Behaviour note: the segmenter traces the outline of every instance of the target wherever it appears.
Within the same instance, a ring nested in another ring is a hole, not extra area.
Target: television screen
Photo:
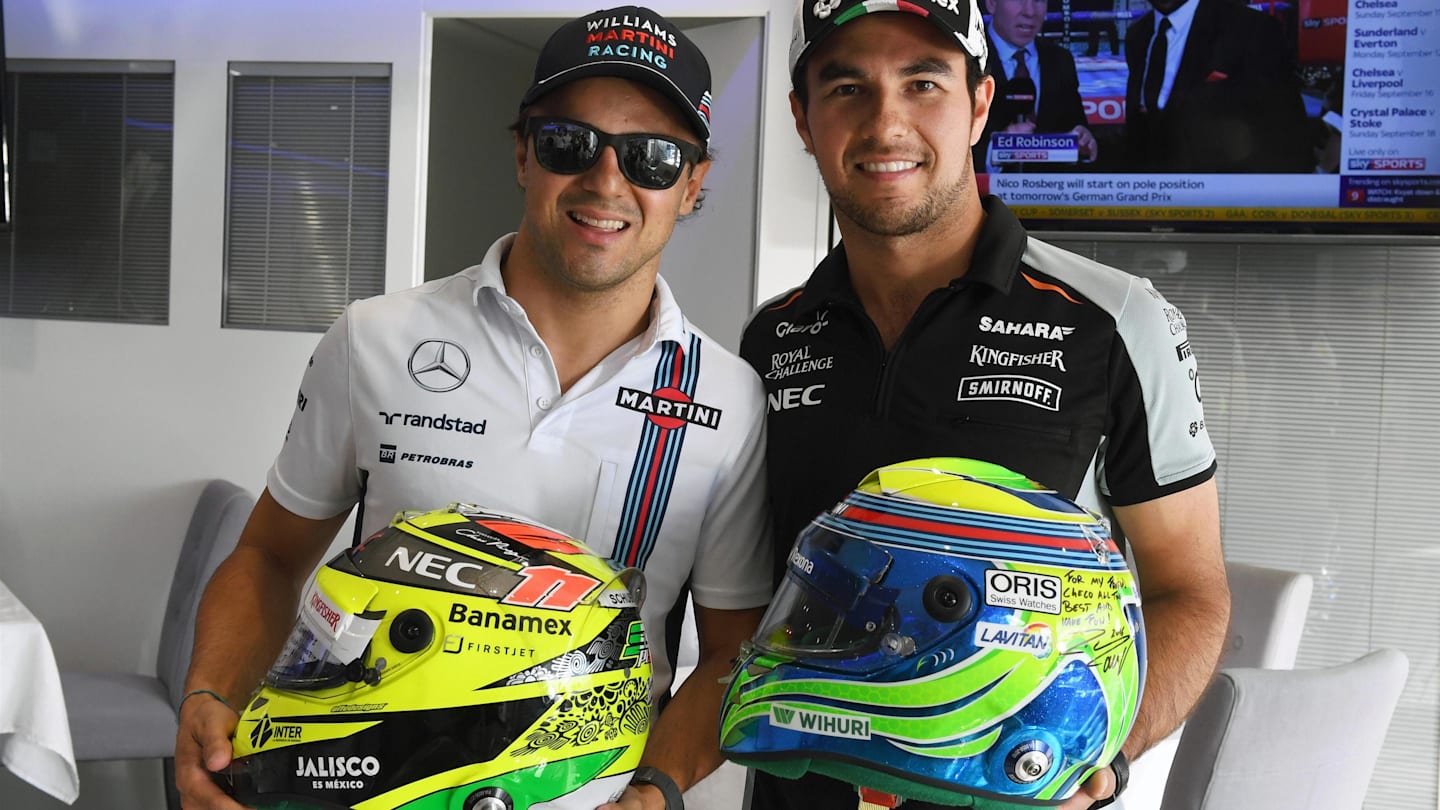
[[[6,60],[3,1],[0,1],[0,229],[8,228],[12,217],[11,174],[13,147],[13,133],[10,120],[11,114],[9,94],[9,77],[6,68]]]
[[[1254,231],[1332,233],[1440,233],[1440,2],[1433,0],[1130,0],[982,0],[992,52],[987,67],[997,84],[990,122],[973,154],[982,191],[999,195],[1034,229],[1105,231]]]

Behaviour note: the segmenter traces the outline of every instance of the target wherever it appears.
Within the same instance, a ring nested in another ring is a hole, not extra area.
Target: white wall
[[[300,372],[319,335],[219,329],[223,246],[227,63],[231,61],[383,62],[392,65],[391,175],[386,260],[388,290],[420,281],[430,17],[472,14],[568,18],[594,10],[595,3],[556,0],[539,11],[528,0],[357,3],[317,0],[300,4],[267,0],[246,3],[82,0],[5,0],[6,48],[13,58],[174,60],[175,68],[175,131],[170,324],[164,328],[0,318],[0,576],[46,625],[62,667],[152,671],[165,592],[193,499],[204,479],[220,475],[257,491],[286,428]],[[762,170],[768,180],[757,211],[761,289],[777,289],[813,267],[817,180],[789,125],[785,61],[793,6],[783,0],[669,0],[652,4],[670,16],[760,16],[767,20]]]
[[[428,152],[424,254],[424,276],[427,280],[445,276],[478,262],[498,234],[514,229],[523,210],[523,195],[516,182],[514,163],[510,157],[514,142],[507,128],[516,118],[518,99],[530,82],[538,49],[489,29],[480,18],[436,18],[433,29],[428,125],[425,135]]]

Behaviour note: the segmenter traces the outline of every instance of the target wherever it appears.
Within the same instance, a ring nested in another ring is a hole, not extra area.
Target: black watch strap
[[[675,781],[665,773],[653,767],[643,765],[636,768],[632,776],[631,783],[651,785],[659,789],[664,799],[666,810],[684,810],[684,804],[683,795]]]
[[[1115,787],[1111,796],[1092,803],[1089,810],[1096,810],[1109,806],[1115,802],[1116,798],[1120,796],[1127,787],[1129,778],[1129,762],[1123,751],[1117,753],[1110,765],[1115,777]]]

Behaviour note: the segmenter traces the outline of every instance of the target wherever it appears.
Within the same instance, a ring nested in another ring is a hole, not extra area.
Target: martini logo
[[[771,721],[772,725],[793,730],[835,737],[867,740],[871,738],[869,718],[855,715],[839,715],[812,711],[778,705],[771,705]]]
[[[993,648],[1033,654],[1038,658],[1044,658],[1050,655],[1053,647],[1051,630],[1049,626],[1043,623],[1032,623],[1022,628],[989,622],[981,622],[976,625],[975,642],[977,647]]]
[[[658,47],[668,46],[672,49],[678,45],[675,35],[645,17],[624,15],[587,20],[587,43],[592,43],[617,39],[630,41],[641,38]],[[669,55],[673,57],[673,50]],[[620,33],[616,34],[618,28]]]
[[[712,429],[717,429],[722,415],[722,410],[693,402],[687,394],[673,387],[661,388],[652,393],[621,387],[615,405],[646,414],[651,422],[664,429],[673,429],[693,424]]]

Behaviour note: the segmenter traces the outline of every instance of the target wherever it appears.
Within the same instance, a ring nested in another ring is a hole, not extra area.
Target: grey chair
[[[1247,667],[1286,669],[1293,668],[1303,633],[1313,586],[1313,578],[1305,573],[1227,560],[1226,568],[1231,594],[1231,614],[1219,667]],[[1155,745],[1133,764],[1130,784],[1123,800],[1125,810],[1156,810],[1160,806],[1184,728],[1183,725]]]
[[[1165,791],[1160,810],[1360,810],[1395,707],[1406,682],[1409,661],[1398,649],[1380,649],[1347,663],[1318,669],[1278,670],[1251,668],[1221,669],[1185,726]]]
[[[197,500],[175,569],[164,617],[154,676],[130,672],[61,671],[61,681],[70,724],[76,761],[164,758],[167,797],[172,807],[178,807],[173,788],[173,751],[178,728],[177,711],[194,643],[194,623],[202,593],[213,572],[234,547],[256,499],[234,483],[217,479],[208,482]]]
[[[1313,578],[1305,573],[1230,561],[1226,565],[1232,600],[1229,628],[1220,666],[1283,669],[1293,668],[1303,632],[1313,587]]]

